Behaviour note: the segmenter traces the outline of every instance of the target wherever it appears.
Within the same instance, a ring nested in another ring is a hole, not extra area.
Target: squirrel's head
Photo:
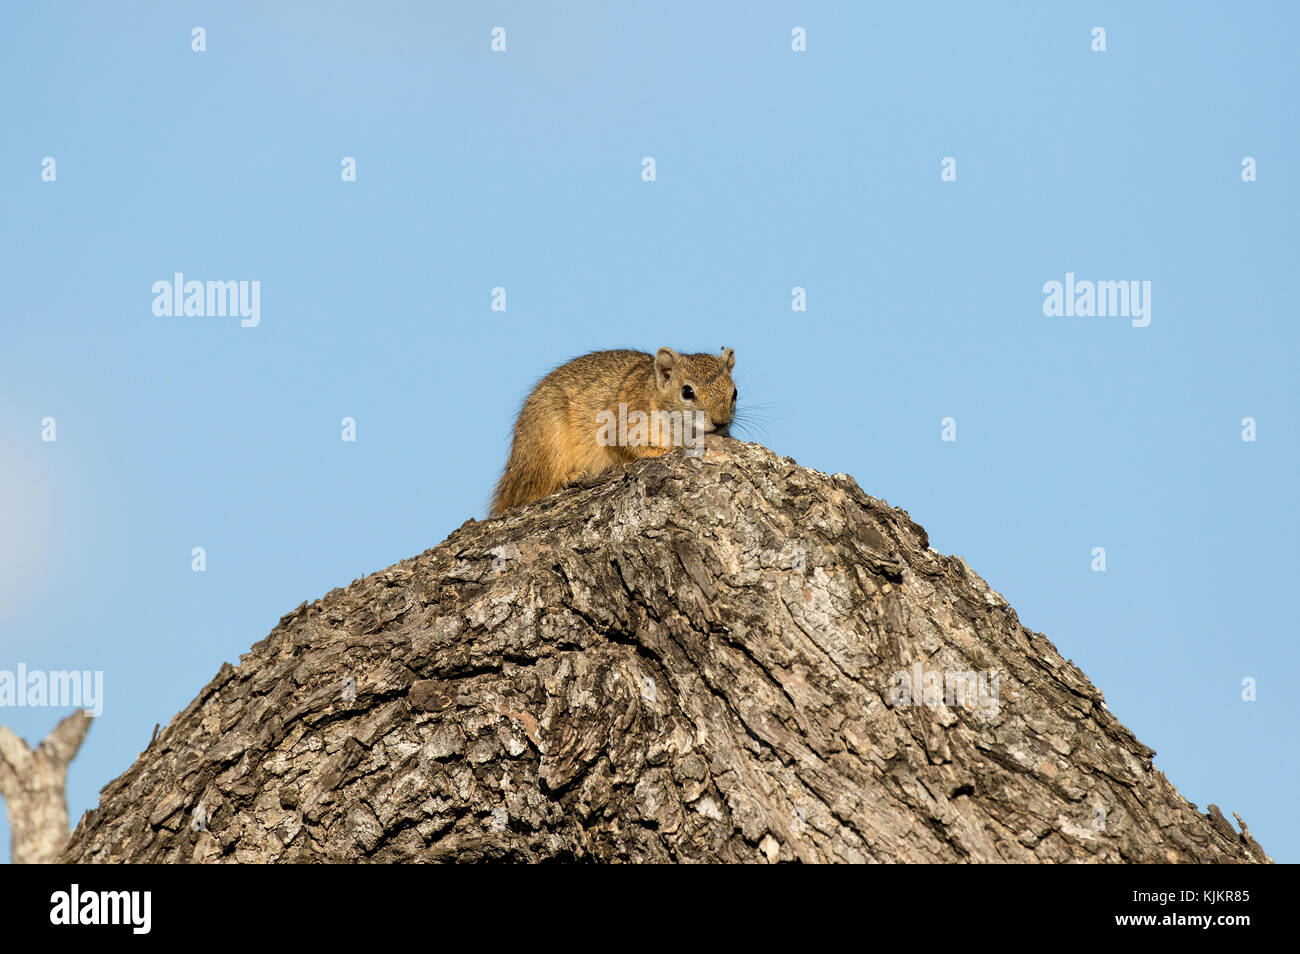
[[[663,409],[687,412],[703,411],[709,421],[705,430],[726,436],[736,408],[737,390],[731,376],[735,363],[734,349],[724,348],[720,354],[680,354],[670,348],[659,348],[654,360],[655,383]]]

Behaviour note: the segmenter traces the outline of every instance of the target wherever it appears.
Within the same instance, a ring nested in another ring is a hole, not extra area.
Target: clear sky
[[[6,4],[0,14],[0,278],[0,668],[103,670],[105,706],[69,776],[73,822],[203,685],[300,603],[437,544],[468,517],[483,517],[519,404],[541,374],[574,355],[605,348],[736,350],[740,397],[766,424],[748,435],[812,468],[853,474],[866,492],[909,510],[941,552],[958,554],[1089,676],[1187,799],[1240,813],[1276,860],[1299,861],[1295,599],[1297,571],[1297,253],[1300,249],[1300,4],[840,3],[307,4],[302,3]],[[153,285],[180,271],[188,279],[260,281],[260,319],[155,317]],[[1045,283],[1150,281],[1149,320],[1045,316]],[[0,720],[35,744],[69,709],[0,709]],[[506,52],[491,51],[493,27],[506,29]],[[344,156],[356,159],[356,182],[341,181]],[[806,311],[792,311],[792,288],[806,288]],[[192,548],[206,549],[206,571],[192,571]],[[805,28],[807,51],[792,51],[793,28]],[[506,289],[506,311],[491,310],[494,287]],[[343,418],[356,420],[356,441],[341,440]]]

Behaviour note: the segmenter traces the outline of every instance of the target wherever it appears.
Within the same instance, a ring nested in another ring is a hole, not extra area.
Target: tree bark
[[[69,840],[69,824],[66,796],[66,778],[68,766],[78,752],[93,718],[81,709],[62,720],[34,751],[7,727],[0,725],[0,794],[5,800],[11,835],[11,862],[16,863],[47,863],[55,860]]]
[[[1043,636],[1024,629],[1008,604],[958,557],[940,556],[908,514],[864,494],[850,477],[812,472],[757,445],[710,437],[706,453],[643,460],[492,520],[466,523],[439,546],[294,609],[235,666],[226,665],[84,817],[63,856],[68,861],[386,862],[507,860],[909,862],[1262,862],[1270,860],[1250,835],[1185,801],[1151,762],[1153,754],[1108,711],[1099,690]],[[962,684],[983,694],[944,696]]]

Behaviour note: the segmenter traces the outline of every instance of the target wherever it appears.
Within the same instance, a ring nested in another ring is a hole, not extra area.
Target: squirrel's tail
[[[491,509],[491,517],[497,517],[513,507],[534,501],[552,493],[562,485],[564,481],[555,479],[543,466],[548,461],[534,457],[528,463],[518,459],[513,450],[509,461],[495,489]]]

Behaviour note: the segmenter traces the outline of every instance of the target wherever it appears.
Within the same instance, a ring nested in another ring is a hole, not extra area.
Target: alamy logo
[[[1151,320],[1151,281],[1076,281],[1074,272],[1067,272],[1064,283],[1053,280],[1046,282],[1042,288],[1044,294],[1043,315],[1051,317],[1132,317],[1132,327],[1147,327]]]
[[[0,670],[0,707],[24,707],[83,708],[87,713],[97,717],[103,712],[103,671],[28,671],[26,664],[19,663],[16,671]]]
[[[151,891],[81,891],[79,885],[74,882],[68,891],[56,891],[51,896],[50,923],[56,925],[131,925],[135,934],[148,934],[151,929]]]
[[[175,273],[172,281],[160,280],[153,283],[152,291],[155,296],[152,307],[153,314],[158,317],[241,317],[241,327],[256,327],[260,322],[260,281],[186,281],[182,273]]]
[[[703,447],[709,419],[703,411],[659,410],[648,412],[637,410],[629,411],[626,403],[619,403],[617,417],[612,410],[602,410],[596,413],[597,443],[601,446],[654,446],[659,447],[682,446],[695,450]]]
[[[977,710],[987,718],[996,717],[1000,707],[1000,671],[925,670],[920,662],[914,662],[910,670],[898,670],[892,674],[886,698],[889,706],[923,706],[933,708],[944,705],[950,708],[957,706]]]

